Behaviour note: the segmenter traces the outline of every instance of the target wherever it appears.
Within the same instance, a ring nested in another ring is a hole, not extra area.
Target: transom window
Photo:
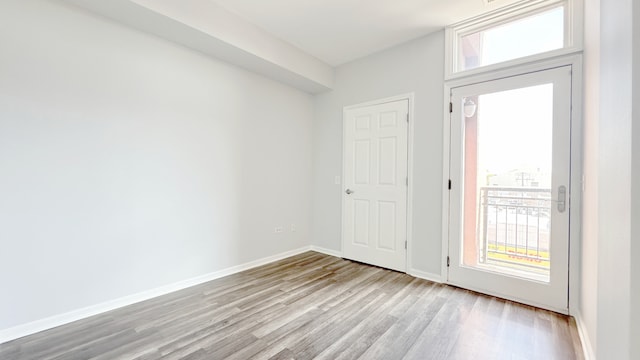
[[[573,17],[574,11],[573,0],[542,0],[520,2],[488,14],[453,25],[447,28],[447,77],[460,73],[489,66],[500,67],[495,64],[508,64],[519,59],[552,55],[559,52],[576,47],[577,43],[573,29],[577,23]]]

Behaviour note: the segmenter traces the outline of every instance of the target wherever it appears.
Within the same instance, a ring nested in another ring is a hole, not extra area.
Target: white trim
[[[450,178],[451,171],[450,166],[451,122],[451,114],[450,110],[451,96],[451,91],[452,87],[445,83],[444,90],[444,100],[443,139],[443,153],[442,190],[442,226],[441,267],[441,278],[444,283],[448,283],[448,268],[446,262],[449,252],[449,227],[450,215],[449,211],[450,205],[450,190],[448,187],[448,182]]]
[[[341,154],[342,170],[341,175],[342,183],[340,189],[341,207],[340,212],[341,232],[341,236],[340,243],[341,249],[344,253],[345,246],[344,246],[346,234],[345,224],[344,217],[345,219],[346,200],[342,192],[345,191],[345,176],[346,172],[345,151],[345,144],[346,124],[345,119],[347,110],[357,107],[362,106],[366,106],[373,102],[369,102],[364,104],[359,104],[348,106],[343,107],[342,116],[342,143],[341,141],[342,149]]]
[[[342,252],[313,245],[310,248],[311,251],[313,251],[327,255],[342,258]]]
[[[521,74],[535,72],[568,65],[582,64],[582,53],[574,51],[569,53],[559,55],[516,64],[512,66],[473,74],[467,74],[445,81],[445,88],[446,98],[448,98],[452,88],[458,87],[510,77],[516,76]],[[447,102],[445,116],[449,114]]]
[[[408,274],[414,277],[434,282],[438,283],[442,283],[442,278],[440,274],[430,273],[415,269],[409,269]]]
[[[408,101],[408,114],[409,114],[407,146],[408,146],[407,163],[408,167],[407,170],[408,184],[407,191],[406,234],[407,238],[406,261],[405,269],[407,271],[412,268],[412,253],[413,225],[413,198],[414,174],[413,170],[414,156],[414,124],[415,120],[414,113],[414,93],[406,94]]]
[[[582,225],[582,198],[583,194],[582,190],[583,158],[583,65],[581,56],[576,55],[571,59],[572,63],[572,79],[571,148],[570,188],[569,209],[570,222],[569,227],[570,234],[569,235],[569,314],[572,315],[579,310],[579,303],[581,288],[581,269],[580,265],[581,261],[581,245],[582,237],[581,233]]]
[[[407,274],[414,277],[434,282],[438,283],[442,283],[442,277],[438,274],[426,272],[408,267]],[[312,245],[310,249],[312,251],[318,252],[327,255],[337,257],[342,257],[342,252],[313,245]]]
[[[311,246],[306,246],[301,248],[281,253],[217,271],[145,291],[93,305],[61,314],[56,315],[28,323],[5,329],[0,330],[0,344],[16,339],[86,318],[130,305],[164,295],[177,291],[260,266],[280,260],[312,250]]]
[[[482,74],[493,73],[500,70],[513,68],[528,64],[541,62],[550,58],[563,57],[579,53],[583,51],[576,47],[569,47],[542,53],[536,54],[507,61],[475,68],[455,73],[445,75],[445,81],[449,81],[454,80],[471,77]]]
[[[482,288],[466,284],[460,284],[452,281],[448,281],[443,283],[445,284],[473,291],[478,293],[492,296],[511,301],[531,306],[556,312],[560,314],[568,315],[568,308],[560,308],[522,298],[515,296],[509,296],[500,292],[487,290]]]
[[[512,22],[516,20],[530,16],[561,5],[569,6],[573,5],[571,0],[520,0],[520,1],[497,8],[493,10],[471,18],[463,20],[446,27],[458,34],[465,35],[488,29]]]
[[[412,93],[407,93],[389,97],[368,101],[351,105],[345,106],[343,108],[343,112],[349,110],[376,105],[377,105],[404,100],[409,100],[410,104],[412,102],[414,95],[413,91]]]
[[[582,51],[584,48],[584,0],[568,0],[569,5],[566,9],[566,20],[569,25],[567,31],[569,31],[568,36],[572,45],[567,47]]]
[[[582,347],[585,360],[596,360],[596,356],[585,324],[580,313],[581,312],[576,311],[574,315],[574,319],[575,319],[578,332]]]
[[[342,164],[342,178],[343,182],[340,192],[344,191],[344,176],[345,172],[344,149],[345,119],[345,113],[349,110],[404,100],[408,100],[408,110],[409,118],[407,140],[407,175],[409,184],[407,188],[407,202],[406,225],[407,243],[404,272],[411,268],[412,233],[413,215],[413,174],[414,128],[413,124],[415,120],[414,111],[415,93],[411,92],[398,95],[351,105],[343,107],[342,124],[343,129],[342,133],[343,137]],[[344,245],[345,233],[343,217],[345,206],[345,197],[341,196],[341,245],[344,250]]]

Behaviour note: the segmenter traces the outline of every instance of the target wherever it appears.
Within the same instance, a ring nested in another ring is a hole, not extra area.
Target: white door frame
[[[492,71],[460,78],[445,82],[443,112],[444,116],[443,137],[443,161],[442,182],[443,186],[442,207],[442,244],[441,271],[443,283],[448,283],[448,268],[446,260],[449,252],[449,197],[450,193],[448,187],[450,172],[450,149],[451,141],[449,99],[452,88],[484,82],[568,65],[572,66],[571,115],[572,119],[571,132],[570,187],[572,191],[569,198],[569,286],[568,292],[569,302],[569,314],[574,316],[579,308],[580,281],[581,211],[583,182],[582,161],[582,103],[582,56],[580,52],[575,54],[539,61],[496,71]]]
[[[409,272],[412,268],[412,240],[413,206],[413,150],[414,128],[414,92],[360,103],[343,107],[343,111],[342,154],[342,171],[340,191],[341,193],[341,242],[342,252],[344,251],[345,229],[343,218],[345,210],[345,197],[343,196],[344,186],[345,163],[344,158],[346,123],[346,112],[354,109],[403,100],[408,100],[408,112],[409,116],[407,140],[407,174],[408,178],[407,195],[406,229],[407,239],[407,247],[405,263],[405,272]]]

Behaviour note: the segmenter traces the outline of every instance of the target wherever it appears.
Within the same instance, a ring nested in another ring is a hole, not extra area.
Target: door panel
[[[353,200],[353,215],[354,219],[353,224],[353,242],[358,245],[367,246],[369,245],[369,233],[370,205],[370,201],[366,200]]]
[[[407,198],[407,132],[408,100],[387,103],[345,110],[344,119],[344,160],[343,225],[343,254],[346,258],[400,271],[406,271],[406,254],[405,243],[407,234],[406,230]]]
[[[378,247],[380,249],[392,251],[396,251],[396,228],[397,220],[396,216],[397,212],[396,207],[396,202],[384,201],[378,201],[378,222],[379,226]]]
[[[568,273],[569,205],[571,102],[571,66],[559,68],[456,88],[451,91],[451,177],[448,283],[565,313],[568,309]]]
[[[354,183],[360,185],[368,185],[370,182],[370,163],[371,161],[370,156],[371,142],[368,138],[364,140],[356,140],[354,143],[354,157],[353,161],[355,169],[354,170]]]

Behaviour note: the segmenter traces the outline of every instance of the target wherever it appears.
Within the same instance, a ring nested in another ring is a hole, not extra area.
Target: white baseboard
[[[226,276],[240,272],[312,250],[310,246],[306,246],[301,248],[285,252],[246,263],[181,281],[149,290],[79,309],[9,328],[0,330],[0,344],[29,335],[63,325],[92,316],[133,304],[200,284]]]
[[[438,283],[442,283],[442,279],[440,274],[430,273],[414,269],[410,269],[407,273],[409,275],[426,280]],[[338,257],[342,257],[342,252],[321,247],[313,245],[311,247],[311,251],[314,251],[328,255]]]
[[[581,342],[585,360],[596,360],[596,358],[590,338],[586,329],[586,325],[582,319],[580,311],[575,313],[574,316],[576,323],[578,332]]]
[[[312,245],[310,248],[313,252],[314,251],[328,255],[338,257],[342,257],[342,252],[321,247]]]
[[[427,280],[438,283],[442,283],[442,278],[440,274],[438,274],[430,273],[414,269],[410,269],[407,273],[412,276],[426,280]]]

